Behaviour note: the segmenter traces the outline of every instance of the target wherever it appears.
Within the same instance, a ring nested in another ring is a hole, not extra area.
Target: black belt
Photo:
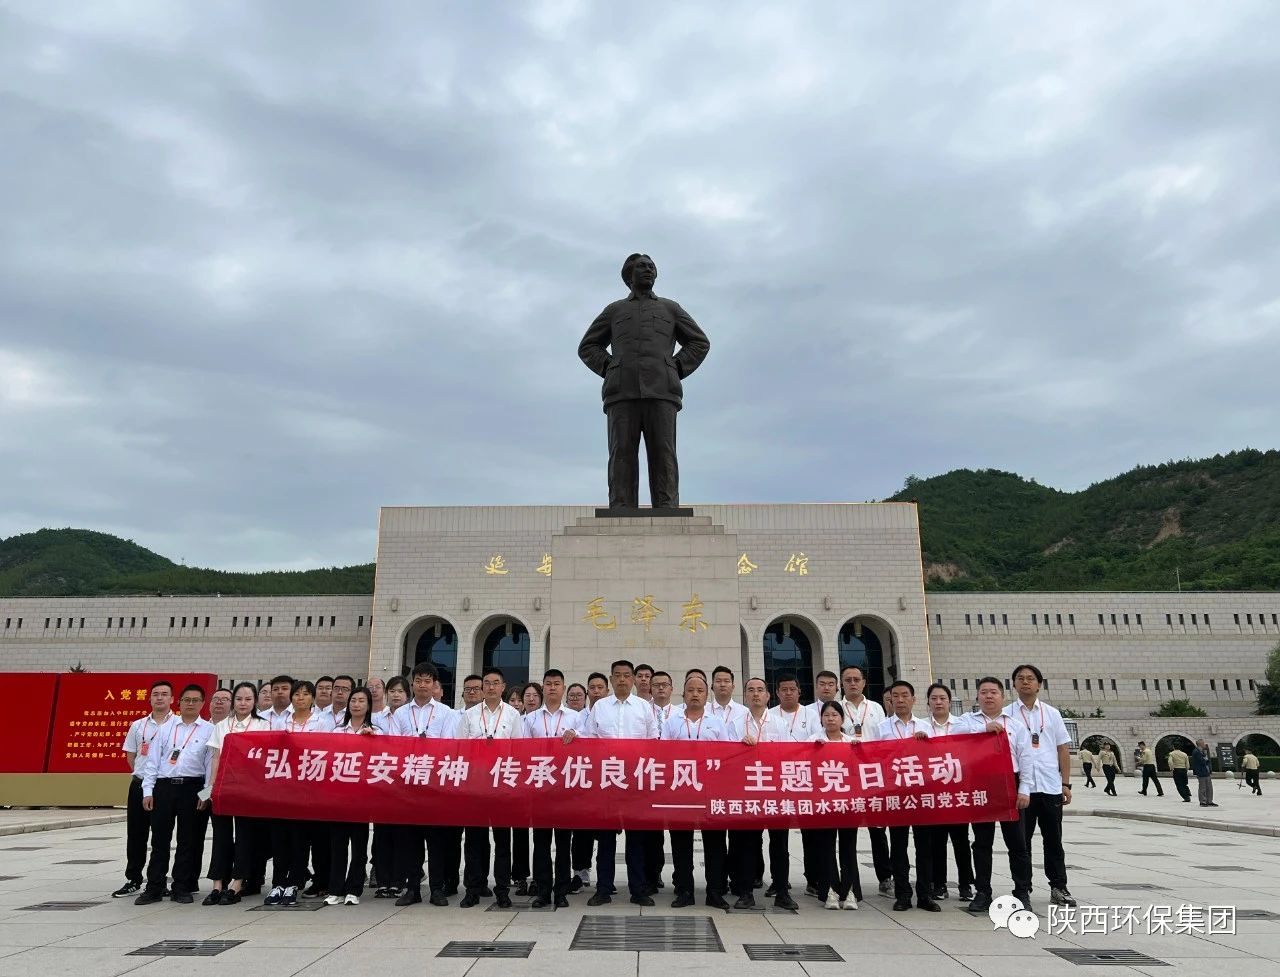
[[[156,780],[156,784],[184,785],[193,784],[204,785],[204,777],[161,777]]]

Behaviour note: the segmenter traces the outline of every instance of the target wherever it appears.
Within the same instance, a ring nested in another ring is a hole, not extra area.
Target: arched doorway
[[[438,617],[428,617],[415,622],[406,632],[403,649],[404,673],[408,673],[418,663],[428,661],[435,665],[442,685],[445,704],[452,705],[454,699],[458,662],[458,638],[454,626],[445,619]]]
[[[1167,761],[1168,754],[1176,749],[1181,749],[1190,756],[1195,747],[1194,741],[1180,734],[1169,734],[1160,738],[1155,745],[1155,755],[1158,770],[1165,771],[1169,769]]]
[[[1079,748],[1089,750],[1095,757],[1095,762],[1100,773],[1101,770],[1101,762],[1098,758],[1104,746],[1109,746],[1116,758],[1116,767],[1118,771],[1123,771],[1123,758],[1117,743],[1109,737],[1098,734],[1094,734],[1085,738]]]
[[[496,667],[502,671],[508,689],[526,684],[529,679],[530,651],[530,637],[526,626],[515,618],[505,616],[488,621],[479,629],[477,642],[482,673],[487,668]]]
[[[849,619],[840,629],[838,635],[838,655],[840,672],[848,665],[856,665],[862,668],[867,677],[868,683],[864,694],[873,701],[882,703],[884,691],[897,677],[896,644],[893,632],[885,622],[879,619],[863,615]]]
[[[812,702],[814,698],[814,672],[813,663],[820,650],[819,641],[815,631],[807,624],[792,616],[775,619],[765,630],[763,640],[764,668],[764,678],[771,692],[771,704],[778,703],[774,691],[778,674],[784,672],[795,672],[798,678],[802,703]]]
[[[1252,751],[1257,757],[1275,757],[1280,756],[1280,746],[1273,737],[1260,733],[1254,733],[1243,736],[1235,745],[1235,750],[1238,762],[1246,748]]]

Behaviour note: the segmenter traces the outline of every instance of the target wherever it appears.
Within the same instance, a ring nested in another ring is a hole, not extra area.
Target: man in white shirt
[[[1013,776],[1017,785],[1016,807],[1020,812],[1030,804],[1029,790],[1021,785],[1021,770],[1031,764],[1029,736],[1022,725],[1012,722],[1002,711],[1004,704],[1004,689],[999,679],[988,675],[977,682],[978,713],[965,713],[956,722],[956,731],[975,734],[1005,732],[1008,738]],[[973,837],[971,848],[973,857],[976,895],[967,910],[976,915],[986,915],[992,902],[992,849],[996,822],[972,823]],[[1032,876],[1032,864],[1020,819],[999,823],[1008,853],[1010,873],[1014,884],[1013,894],[1029,911]]]
[[[284,731],[289,717],[293,711],[291,699],[294,680],[289,675],[277,675],[270,682],[272,704],[269,710],[261,714],[269,723],[272,730],[277,731]]]
[[[611,664],[611,676],[614,693],[602,698],[592,706],[583,727],[582,734],[594,738],[617,739],[658,739],[656,718],[650,704],[632,695],[634,668],[630,661],[620,660]],[[626,862],[631,903],[643,906],[655,906],[644,873],[645,849],[648,832],[627,830],[625,842]],[[597,888],[587,905],[594,907],[611,902],[615,872],[616,832],[611,828],[597,833]],[[571,741],[577,734],[570,730],[566,737]],[[588,683],[589,695],[595,678],[594,674]]]
[[[646,663],[639,663],[635,669],[635,686],[632,693],[647,702],[652,702],[652,693],[651,686],[654,670],[652,666]]]
[[[652,704],[658,725],[660,737],[662,729],[674,713],[676,708],[672,702],[673,690],[673,679],[667,671],[656,671],[651,680]]]
[[[554,904],[556,909],[568,907],[567,895],[571,892],[573,876],[571,868],[574,832],[566,828],[533,828],[532,872],[534,895],[530,907],[538,909]],[[543,677],[543,705],[524,717],[526,736],[533,738],[563,741],[568,731],[577,729],[580,714],[564,706],[565,678],[561,671],[553,668],[546,671]],[[555,846],[554,871],[553,877],[552,842]]]
[[[1062,808],[1071,802],[1070,763],[1070,738],[1059,711],[1038,699],[1044,676],[1036,666],[1025,663],[1012,672],[1012,681],[1018,700],[1003,709],[1012,726],[1021,722],[1030,739],[1030,763],[1022,769],[1021,784],[1029,794],[1029,804],[1022,812],[1022,823],[1029,854],[1038,823],[1042,831],[1045,871],[1051,890],[1051,901],[1055,906],[1074,907],[1078,904],[1068,890],[1065,857],[1062,842]]]
[[[820,715],[823,704],[829,701],[838,701],[839,695],[839,680],[835,673],[824,669],[815,676],[815,701],[807,706],[813,715],[815,724],[814,731],[815,735],[823,730],[820,721]]]
[[[470,825],[465,828],[463,883],[466,891],[459,905],[462,909],[479,905],[481,894],[488,886],[490,858],[490,832],[493,839],[493,868],[495,905],[500,909],[509,909],[513,906],[510,898],[512,849],[512,829],[508,826],[494,826]],[[522,716],[503,699],[506,686],[504,675],[499,668],[492,667],[485,670],[482,676],[483,701],[464,711],[459,736],[470,739],[501,740],[525,737],[526,728]]]
[[[346,717],[346,706],[351,694],[355,687],[355,679],[349,675],[337,675],[333,681],[330,705],[322,713],[327,726],[331,730],[342,724]]]
[[[424,853],[428,863],[431,905],[448,906],[447,889],[454,860],[452,856],[453,837],[457,829],[451,827],[402,825],[396,829],[396,874],[402,891],[395,905],[406,906],[422,901],[421,887]],[[423,739],[452,738],[457,735],[458,713],[433,698],[438,676],[435,666],[429,662],[421,662],[414,666],[411,676],[412,699],[391,714],[391,735]]]
[[[587,703],[586,708],[588,713],[596,703],[609,695],[609,678],[600,672],[594,672],[589,675],[587,682]]]
[[[333,677],[325,675],[317,679],[315,683],[316,692],[314,708],[319,712],[326,712],[332,704]]]
[[[209,722],[215,726],[223,720],[231,713],[232,697],[230,689],[217,689],[209,699]]]
[[[160,728],[172,716],[173,687],[167,680],[160,680],[152,684],[150,691],[151,713],[132,722],[122,747],[133,773],[127,799],[126,884],[112,893],[113,899],[137,894],[141,890],[151,828],[151,814],[143,809],[142,769]]]
[[[875,741],[879,736],[879,729],[885,718],[884,708],[879,704],[865,696],[867,678],[863,666],[849,663],[842,668],[840,677],[843,694],[841,704],[845,714],[844,732],[863,742]],[[893,876],[887,830],[882,827],[869,827],[868,832],[871,846],[874,870],[877,877],[880,895],[888,897],[893,893]]]
[[[385,696],[385,682],[381,677],[373,676],[367,679],[365,686],[369,692],[371,699],[371,716],[376,716],[389,714],[388,707]]]
[[[588,677],[586,685],[572,684],[566,695],[571,708],[576,708],[581,712],[578,732],[585,735],[590,708],[608,694],[608,679],[603,673],[593,672]],[[573,833],[573,869],[577,882],[571,882],[571,893],[575,893],[590,885],[590,870],[599,833],[585,830],[578,830]],[[574,691],[577,687],[583,690],[581,705],[574,706]]]
[[[916,871],[915,893],[917,907],[932,912],[940,912],[941,908],[932,895],[932,834],[927,826],[892,826],[889,831],[895,895],[894,911],[904,911],[912,909],[911,894],[909,841],[913,840]],[[890,701],[893,707],[894,715],[883,720],[878,731],[880,740],[930,739],[930,723],[913,715],[916,698],[913,684],[899,679],[889,687]]]
[[[757,866],[755,857],[748,859],[745,852],[751,841],[750,835],[739,830],[725,833],[726,852],[725,869],[728,874],[719,887],[720,892],[731,892],[739,897],[739,901],[748,901],[754,906],[753,889],[758,882],[762,886],[763,863]],[[736,687],[736,676],[730,667],[721,664],[713,667],[710,685],[713,700],[707,705],[707,714],[720,720],[726,728],[730,740],[741,741],[745,733],[745,725],[748,712],[747,707],[733,698]],[[737,876],[738,871],[748,873],[742,879]]]
[[[465,711],[480,703],[484,697],[482,676],[474,673],[465,677],[462,684],[462,707]]]
[[[184,688],[179,698],[180,714],[170,716],[160,728],[143,764],[143,808],[152,813],[152,850],[146,878],[146,887],[135,900],[135,905],[149,905],[162,899],[170,864],[170,843],[177,825],[177,841],[173,864],[172,902],[192,904],[203,859],[204,837],[208,822],[208,802],[199,796],[209,779],[212,758],[207,747],[214,726],[200,717],[206,696],[201,686],[193,684]]]
[[[808,706],[800,704],[800,689],[798,677],[795,672],[780,672],[775,679],[775,690],[779,703],[769,710],[785,730],[788,742],[809,742],[822,729],[817,713]],[[817,896],[817,888],[813,880],[815,876],[812,866],[812,829],[802,827],[800,831],[802,844],[802,865],[807,893]],[[778,891],[771,886],[764,896],[777,898]]]
[[[754,676],[743,685],[746,708],[740,726],[732,730],[738,740],[749,746],[772,742],[788,742],[790,737],[785,726],[768,707],[769,693],[765,680]],[[769,865],[771,884],[765,896],[773,896],[775,907],[792,910],[799,909],[790,894],[789,869],[789,828],[769,828]],[[763,829],[741,832],[744,853],[740,855],[734,851],[733,839],[739,832],[731,832],[729,860],[739,864],[730,871],[750,875],[753,881],[763,874]],[[739,895],[734,909],[750,909],[756,906],[753,891]],[[798,698],[798,686],[793,680],[790,685],[795,686]]]

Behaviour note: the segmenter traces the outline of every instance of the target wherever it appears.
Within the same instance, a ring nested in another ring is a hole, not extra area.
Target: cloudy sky
[[[1280,425],[1280,111],[1280,12],[1273,3],[898,4],[314,3],[31,2],[4,3],[0,24],[0,536],[66,524],[118,533],[187,563],[254,570],[370,561],[379,504],[604,503],[605,433],[598,381],[575,357],[581,333],[604,304],[621,296],[620,259],[642,249],[659,263],[659,293],[678,299],[711,336],[712,354],[687,385],[680,435],[684,501],[857,501],[893,494],[907,475],[996,466],[1071,490],[1139,464],[1276,443]]]

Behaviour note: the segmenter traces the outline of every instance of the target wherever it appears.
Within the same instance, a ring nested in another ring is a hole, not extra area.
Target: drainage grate
[[[104,904],[102,901],[50,901],[26,906],[18,907],[20,911],[31,911],[38,912],[47,911],[54,912],[77,911]]]
[[[1100,883],[1101,887],[1119,891],[1169,891],[1167,887],[1146,883]]]
[[[451,941],[435,955],[439,958],[445,957],[460,958],[528,958],[535,944],[531,942],[491,942],[469,941]]]
[[[601,950],[691,952],[725,952],[713,920],[706,916],[677,917],[672,916],[623,917],[599,915],[583,916],[571,943],[570,950]]]
[[[490,903],[486,908],[485,912],[551,912],[555,909],[553,901],[544,907],[534,908],[530,905],[532,900],[527,900],[513,899],[510,909],[499,909],[496,903]]]
[[[214,956],[245,942],[241,940],[165,940],[130,952],[125,955],[152,956],[183,956],[206,957]]]
[[[87,865],[104,864],[112,860],[104,859],[74,859],[54,863],[61,865]]]
[[[1266,920],[1280,919],[1280,914],[1268,910],[1260,909],[1238,909],[1236,911],[1236,919]]]
[[[1194,866],[1194,868],[1204,871],[1257,871],[1257,868],[1232,865],[1214,865],[1212,866]]]
[[[816,944],[743,944],[744,949],[749,959],[754,961],[837,962],[844,962],[843,958],[830,945]]]
[[[260,911],[273,912],[289,912],[316,911],[326,906],[323,900],[317,899],[315,900],[300,900],[295,906],[273,905],[258,905],[246,910],[252,912]]]
[[[1137,966],[1172,966],[1167,963],[1135,950],[1125,949],[1116,949],[1048,948],[1049,952],[1068,962],[1083,966],[1113,965],[1130,967]]]

